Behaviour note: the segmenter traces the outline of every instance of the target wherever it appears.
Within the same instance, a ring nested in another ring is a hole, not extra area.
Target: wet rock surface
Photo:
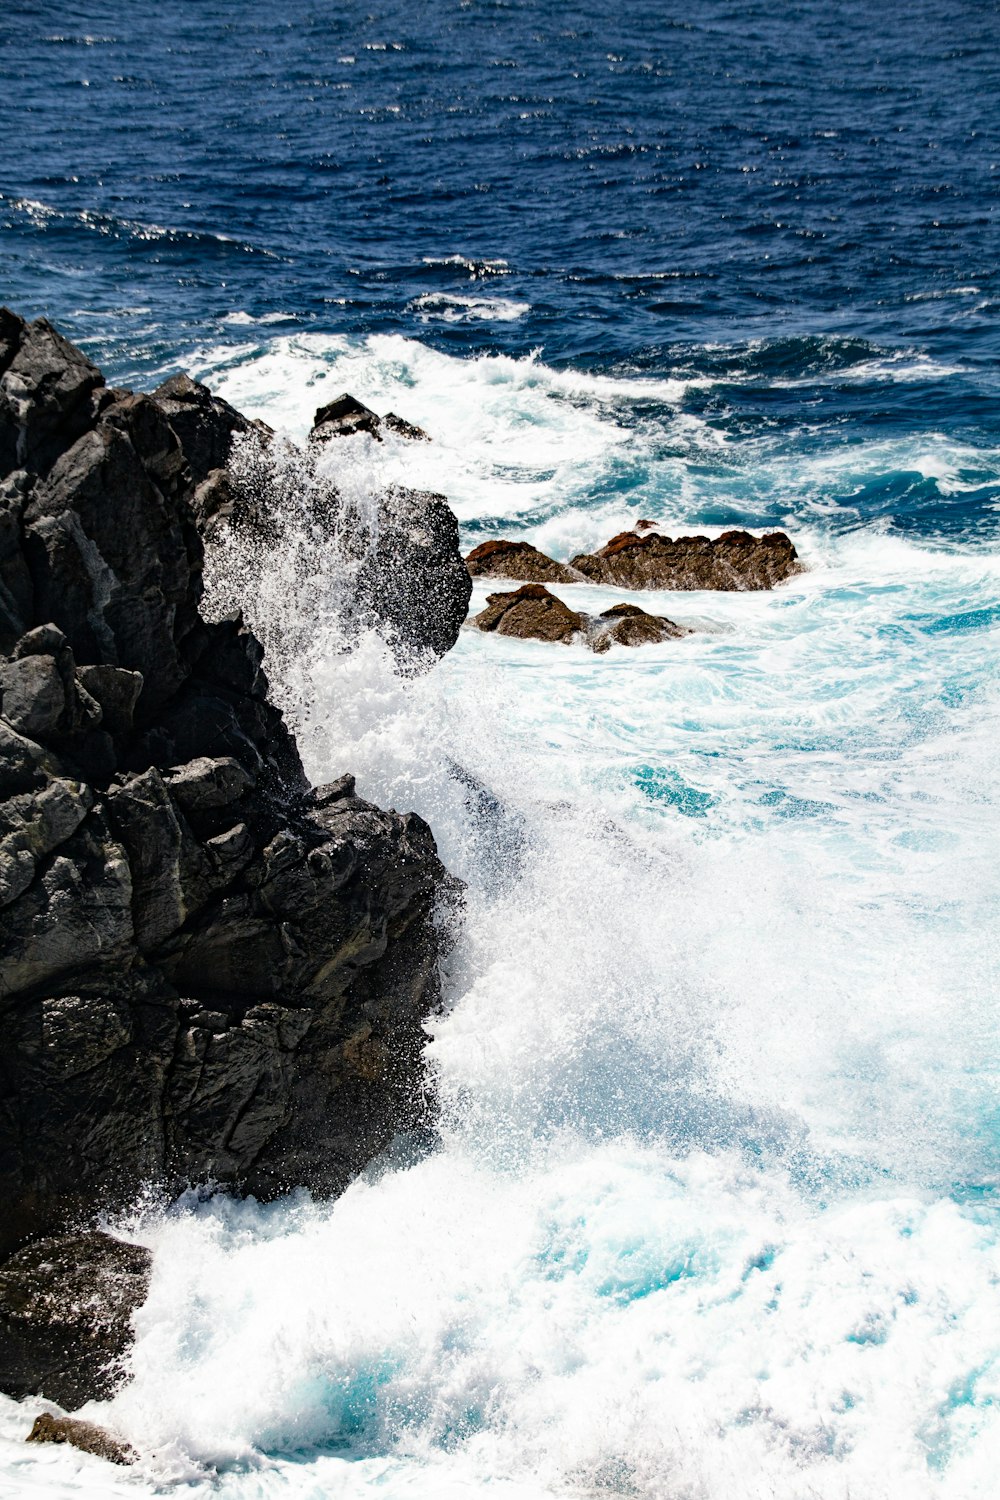
[[[632,604],[623,603],[614,606],[591,619],[589,642],[595,652],[604,653],[613,645],[634,647],[646,644],[659,644],[668,640],[678,639],[692,632],[665,617],[651,614]]]
[[[99,1425],[77,1418],[44,1413],[36,1418],[26,1441],[36,1443],[68,1444],[81,1451],[123,1466],[133,1463],[137,1455],[131,1447]]]
[[[778,532],[756,537],[743,530],[728,531],[714,540],[703,536],[683,537],[674,540],[644,527],[642,536],[637,531],[619,534],[597,553],[576,555],[569,565],[589,582],[635,589],[751,591],[768,590],[803,570],[793,545],[785,533]]]
[[[349,781],[317,794],[306,782],[293,738],[269,698],[260,645],[238,615],[211,623],[201,615],[203,544],[194,512],[198,474],[220,457],[233,411],[190,382],[169,382],[155,398],[106,389],[99,371],[45,323],[27,324],[6,311],[0,317],[0,1005],[5,1038],[0,1060],[0,1255],[33,1237],[58,1234],[130,1200],[141,1184],[213,1179],[266,1197],[296,1185],[337,1193],[395,1134],[424,1118],[423,1020],[438,1002],[439,903],[452,888],[425,823],[363,802]],[[57,1375],[40,1366],[6,1382],[54,1394]],[[373,561],[369,587],[386,611],[403,607]],[[440,541],[441,555],[470,587],[455,530]]]
[[[572,610],[541,584],[527,584],[518,589],[489,595],[485,609],[471,620],[470,624],[483,632],[526,639],[567,643],[585,631],[584,615]]]
[[[528,543],[503,540],[492,540],[481,544],[468,554],[465,561],[470,575],[547,583],[565,583],[581,581],[580,575],[564,564],[549,557]]]
[[[74,1409],[89,1399],[109,1397],[121,1379],[121,1361],[131,1341],[131,1315],[146,1300],[152,1260],[149,1250],[92,1230],[45,1238],[19,1250],[0,1267],[0,1389],[17,1398],[40,1393],[66,1407]]]
[[[410,440],[429,441],[429,436],[424,430],[391,412],[381,416],[349,394],[345,393],[316,410],[310,440],[315,443],[326,443],[333,438],[350,436],[362,432],[381,442],[385,429]]]
[[[637,606],[626,603],[615,605],[596,617],[574,611],[541,584],[526,584],[519,589],[490,595],[484,610],[470,620],[470,626],[488,633],[566,644],[582,639],[598,655],[607,652],[612,645],[636,646],[680,638],[692,632],[664,617],[650,614]]]

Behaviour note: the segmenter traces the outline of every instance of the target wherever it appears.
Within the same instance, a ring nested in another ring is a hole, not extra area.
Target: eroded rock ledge
[[[30,324],[2,309],[0,331],[0,1004],[4,1037],[0,1066],[0,1255],[39,1235],[58,1234],[130,1199],[141,1184],[213,1180],[267,1197],[297,1184],[334,1194],[400,1130],[424,1118],[421,1022],[438,1002],[439,907],[453,889],[422,819],[376,808],[357,796],[351,776],[320,789],[308,786],[291,733],[269,700],[260,646],[238,615],[212,624],[201,616],[203,544],[195,518],[197,488],[222,475],[231,435],[250,426],[238,412],[182,376],[152,397],[107,388],[99,371],[44,320]],[[45,1389],[45,1372],[18,1375],[18,1389]],[[0,1316],[16,1316],[17,1286],[11,1281]],[[455,530],[453,566],[465,576]]]

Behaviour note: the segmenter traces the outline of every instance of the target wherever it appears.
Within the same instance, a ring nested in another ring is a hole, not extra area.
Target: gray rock
[[[234,757],[209,758],[202,756],[183,765],[169,768],[164,774],[166,784],[174,801],[188,814],[194,814],[231,805],[254,785],[254,777],[246,771]]]
[[[24,793],[0,803],[0,906],[6,906],[31,885],[40,862],[77,830],[93,804],[93,794],[89,786],[54,777],[38,793]]]
[[[5,474],[18,467],[43,474],[58,455],[88,427],[93,409],[92,398],[103,384],[103,377],[82,352],[66,341],[44,318],[29,324],[21,324],[17,331],[18,347],[0,377],[0,470]],[[15,336],[5,308],[5,326],[9,329],[8,338]]]
[[[153,399],[162,409],[179,441],[196,485],[201,486],[212,470],[224,470],[229,460],[233,436],[255,428],[266,435],[271,431],[261,423],[252,423],[222,398],[213,395],[207,387],[184,374],[178,374],[161,384],[153,393]]]
[[[78,684],[100,708],[102,717],[101,721],[107,730],[115,737],[127,736],[132,729],[135,709],[143,684],[142,673],[100,663],[79,667],[76,673]]]
[[[4,717],[15,730],[29,737],[45,739],[57,734],[67,717],[67,698],[66,689],[54,658],[46,655],[30,655],[18,660],[9,660],[0,667],[0,703]]]
[[[309,441],[317,443],[324,443],[335,437],[351,436],[362,431],[381,442],[380,429],[383,421],[377,414],[351,395],[344,393],[316,411]]]

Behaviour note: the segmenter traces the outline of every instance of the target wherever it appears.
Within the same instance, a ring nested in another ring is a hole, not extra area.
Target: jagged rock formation
[[[390,485],[380,495],[376,517],[356,510],[340,496],[324,450],[331,437],[369,430],[369,420],[415,437],[426,436],[391,413],[381,419],[347,395],[319,410],[306,452],[280,441],[261,423],[250,423],[224,401],[182,376],[154,391],[154,398],[179,426],[178,434],[198,485],[191,500],[198,524],[209,546],[235,540],[238,544],[241,601],[252,600],[273,556],[300,553],[309,576],[314,574],[317,545],[335,558],[341,592],[349,582],[350,600],[342,619],[345,637],[374,626],[386,637],[402,667],[415,671],[432,663],[453,647],[466,617],[472,584],[460,554],[458,523],[444,496]],[[219,454],[228,454],[236,437],[236,460],[219,467]]]
[[[488,595],[486,608],[470,620],[469,625],[487,633],[567,644],[581,639],[595,652],[602,655],[614,644],[629,646],[658,643],[690,634],[689,630],[661,616],[652,615],[631,604],[617,604],[596,617],[574,611],[540,584],[527,584],[516,590]]]
[[[381,442],[383,429],[388,429],[409,440],[429,441],[428,434],[422,429],[391,412],[381,416],[350,395],[345,393],[316,411],[310,438],[313,442],[324,443],[335,437],[350,436],[362,432]]]
[[[549,557],[528,543],[500,539],[484,542],[470,552],[465,559],[469,575],[544,583],[566,583],[582,581],[580,575],[565,565]]]
[[[238,615],[210,624],[199,611],[204,546],[195,521],[195,492],[223,472],[224,432],[242,431],[240,415],[191,382],[173,381],[152,397],[107,389],[97,368],[43,320],[29,325],[4,309],[0,319],[0,1002],[5,1039],[0,1061],[0,1254],[128,1199],[143,1181],[217,1180],[266,1196],[298,1184],[334,1193],[399,1130],[424,1117],[421,1022],[438,1000],[436,906],[451,888],[428,828],[418,817],[379,810],[356,796],[352,777],[316,790],[307,785],[292,737],[269,699],[260,646]],[[439,537],[440,557],[453,536],[452,568],[468,583],[453,517]],[[391,579],[371,587],[389,602]]]
[[[713,540],[703,536],[683,537],[673,540],[654,531],[621,533],[595,554],[580,554],[571,560],[570,566],[590,582],[632,589],[753,591],[770,589],[803,570],[794,547],[786,534],[777,531],[758,538],[744,531],[732,530]]]

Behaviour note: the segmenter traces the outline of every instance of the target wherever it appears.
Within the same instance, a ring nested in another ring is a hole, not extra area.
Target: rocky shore
[[[485,542],[469,553],[465,561],[472,576],[557,584],[584,582],[636,590],[651,589],[685,591],[708,590],[734,592],[769,590],[803,571],[795,547],[783,531],[756,537],[743,530],[730,530],[713,539],[700,535],[672,539],[656,531],[650,521],[640,521],[634,530],[618,534],[596,553],[575,555],[567,564],[550,558],[528,543],[500,539]]]
[[[688,629],[622,601],[592,615],[573,609],[546,586],[588,582],[623,588],[770,589],[801,568],[785,535],[664,538],[647,523],[563,564],[524,542],[488,541],[462,559],[457,522],[444,497],[395,487],[380,496],[374,527],[353,511],[328,478],[328,444],[358,433],[426,442],[427,434],[390,412],[380,416],[346,394],[318,409],[307,447],[293,448],[188,377],[178,374],[150,395],[109,388],[97,368],[43,319],[31,324],[0,308],[0,1008],[4,1030],[0,1077],[0,1390],[75,1406],[113,1390],[152,1268],[147,1251],[95,1229],[95,1214],[120,1211],[141,1191],[209,1182],[267,1198],[296,1186],[336,1195],[394,1136],[429,1119],[422,1024],[439,1003],[438,963],[459,896],[420,817],[377,808],[359,797],[349,771],[324,787],[308,784],[294,739],[270,696],[261,646],[238,612],[210,620],[201,609],[206,548],[237,542],[244,599],[254,587],[257,562],[298,534],[333,557],[349,599],[350,632],[376,625],[407,672],[423,670],[457,641],[476,576],[522,583],[492,596],[469,625],[487,633],[590,646],[593,651],[676,640]],[[100,1430],[46,1419],[32,1437],[103,1450]],[[128,1460],[110,1437],[105,1456]],[[484,808],[490,793],[469,781]]]
[[[96,1211],[121,1209],[143,1185],[214,1181],[266,1198],[296,1185],[336,1194],[393,1136],[427,1117],[422,1022],[439,1002],[437,963],[455,893],[427,826],[417,815],[382,810],[359,798],[350,774],[322,788],[307,784],[293,737],[270,700],[260,646],[239,615],[209,622],[200,611],[205,530],[226,523],[274,527],[281,518],[252,515],[228,482],[226,466],[234,433],[268,445],[271,435],[183,376],[149,396],[108,388],[96,367],[43,319],[29,324],[3,309],[0,324],[0,995],[4,1031],[0,1091],[0,1390],[41,1393],[71,1405],[106,1390],[131,1309],[145,1295],[145,1253],[86,1231]],[[379,550],[358,558],[359,607],[421,665],[454,643],[472,585],[459,553],[457,524],[441,497],[397,493]],[[324,509],[333,518],[338,497],[326,487]]]

